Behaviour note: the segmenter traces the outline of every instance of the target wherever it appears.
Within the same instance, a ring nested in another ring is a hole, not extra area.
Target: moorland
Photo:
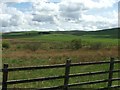
[[[94,31],[80,31],[76,30],[70,31],[48,31],[44,32],[40,31],[31,31],[17,32],[3,33],[2,36],[2,62],[4,63],[8,63],[10,68],[11,67],[16,67],[33,66],[48,65],[59,64],[63,64],[69,58],[71,59],[72,63],[83,62],[104,61],[106,61],[110,59],[110,57],[113,57],[117,59],[119,58],[118,52],[119,44],[119,28],[111,28],[113,29],[109,29]],[[64,68],[60,69],[54,69],[43,71],[41,70],[24,72],[24,71],[12,73],[9,74],[9,80],[22,79],[37,77],[43,77],[53,75],[60,75],[64,74]],[[29,87],[29,88],[49,86],[56,85],[56,82],[60,86],[63,81],[64,80],[56,80],[56,81],[29,83],[31,84],[25,84],[11,85],[8,87],[20,87],[25,88]],[[71,69],[71,73],[76,73],[80,72],[80,73],[89,71],[104,70],[102,69],[107,70],[109,66],[102,65],[104,66],[86,66],[74,68]],[[90,76],[83,78],[77,77],[70,80],[73,83],[81,81],[86,81],[104,78],[107,78],[107,75],[98,75],[100,76],[96,76],[90,77]],[[102,87],[106,85],[106,83],[101,83],[103,84],[90,85],[86,86],[89,88],[93,87],[95,88]],[[118,65],[116,65],[115,68],[118,68]],[[117,76],[117,74],[114,75]],[[115,84],[117,83],[116,81]]]

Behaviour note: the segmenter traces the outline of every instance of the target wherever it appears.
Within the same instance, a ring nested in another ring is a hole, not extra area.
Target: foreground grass
[[[55,64],[59,64],[63,63],[68,59],[66,58],[70,58],[72,61],[73,62],[84,62],[88,61],[89,62],[96,61],[105,60],[111,57],[116,57],[116,58],[118,57],[118,53],[117,48],[112,48],[114,49],[109,49],[93,50],[80,49],[78,50],[38,50],[34,52],[29,50],[15,50],[9,49],[4,51],[2,57],[3,55],[3,63],[7,63],[11,65],[10,66],[14,67],[14,66],[18,67],[16,66],[24,66],[28,65],[26,66],[39,65],[44,65],[48,64],[50,65]]]
[[[64,68],[60,68],[62,69],[53,69],[41,70],[27,71],[23,71],[11,73],[9,75],[9,80],[23,79],[34,78],[42,77],[55,76],[64,75],[64,70],[65,72]],[[29,83],[23,84],[9,85],[9,88],[36,88],[47,87],[56,86],[63,85],[64,79],[60,79],[56,80],[44,81],[39,82]],[[89,66],[82,66],[72,67],[70,72],[71,74],[80,73],[90,72],[101,71],[105,71],[109,69],[109,65],[91,65]],[[75,83],[79,83],[91,81],[100,80],[108,79],[108,74],[102,74],[100,75],[85,76],[79,77],[70,78],[69,84]],[[77,86],[77,87],[82,88],[94,88],[107,87],[107,81],[106,83],[94,84],[81,86]],[[114,76],[114,78],[118,78],[118,73],[115,73]],[[118,82],[113,82],[113,85],[118,85]],[[118,64],[116,64],[115,67],[116,71],[118,68]]]
[[[4,50],[3,55],[3,63],[8,63],[9,65],[9,67],[17,67],[32,66],[49,65],[58,64],[62,64],[66,62],[67,58],[71,58],[72,62],[72,63],[83,62],[101,61],[103,60],[107,61],[110,59],[109,56],[116,57],[118,57],[118,53],[116,49],[117,48],[112,48],[108,50],[107,49],[93,50],[80,49],[78,50],[38,50],[35,52],[33,52],[29,50],[17,50],[12,49]],[[64,75],[64,73],[65,69],[63,68],[59,69],[54,69],[38,70],[24,71],[14,72],[10,72],[9,75],[9,80],[26,79],[31,78],[46,77],[51,76],[55,76]],[[46,81],[30,83],[20,84],[10,85],[7,87],[12,88],[39,88],[43,87],[56,86],[63,85],[64,80],[63,79],[60,79],[56,80]],[[109,65],[94,65],[96,66],[91,65],[89,66],[83,66],[71,67],[71,71],[70,72],[71,74],[80,73],[90,72],[101,71],[105,71],[109,69]],[[106,75],[99,75],[80,77],[70,78],[70,82],[68,83],[79,83],[83,82],[99,80],[108,78],[108,74],[104,74]],[[79,88],[95,88],[104,87],[108,84],[106,83],[100,83],[102,84],[98,84],[82,86]],[[118,73],[117,73],[113,75],[115,76],[114,77],[118,78]],[[116,64],[115,67],[116,71],[118,68],[118,64]],[[119,82],[114,82],[113,84],[117,85],[118,83]]]

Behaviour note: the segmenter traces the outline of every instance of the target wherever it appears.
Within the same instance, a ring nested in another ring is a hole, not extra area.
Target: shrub
[[[24,48],[27,49],[28,49],[35,52],[36,51],[39,49],[40,45],[39,43],[32,43],[28,44],[25,44]]]
[[[99,43],[94,43],[90,45],[90,49],[97,50],[97,49],[101,49],[102,47],[102,43],[98,42]]]
[[[21,49],[22,47],[22,45],[16,45],[17,50],[18,49]]]
[[[70,44],[70,48],[74,50],[78,50],[78,49],[82,48],[82,44],[81,39],[74,39],[76,40],[72,40]]]
[[[2,42],[2,48],[7,49],[11,48],[10,47],[10,43],[8,42]]]

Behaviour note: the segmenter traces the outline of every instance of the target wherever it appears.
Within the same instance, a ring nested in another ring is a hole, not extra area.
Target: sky
[[[23,31],[47,31],[62,31],[69,30],[67,31],[73,30],[77,30],[92,31],[118,27],[118,4],[119,0],[0,0],[0,31],[4,32]]]

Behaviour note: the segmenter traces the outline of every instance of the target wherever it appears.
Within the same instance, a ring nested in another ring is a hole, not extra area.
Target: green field
[[[51,41],[49,42],[56,41],[60,41],[58,42],[66,41],[70,41],[74,39],[82,39],[84,41],[93,43],[94,42],[99,42],[103,43],[108,44],[118,45],[119,37],[119,32],[118,34],[119,29],[115,28],[117,29],[104,30],[96,31],[88,31],[90,32],[86,31],[63,31],[59,32],[61,31],[57,32],[58,31],[54,32],[56,31],[52,32],[54,31],[49,32],[49,34],[43,34],[45,33],[39,34],[38,34],[39,32],[38,31],[26,32],[16,32],[4,34],[3,35],[2,37],[6,39],[11,39],[9,38],[16,39],[28,40],[31,41],[29,40],[34,41]]]
[[[119,58],[118,51],[118,45],[119,47],[118,41],[120,40],[118,36],[118,31],[119,29],[115,28],[117,29],[110,29],[98,31],[88,31],[90,32],[82,31],[64,31],[60,32],[60,31],[56,32],[50,31],[52,32],[42,32],[42,33],[37,31],[27,32],[17,32],[5,33],[1,36],[3,36],[3,50],[2,59],[3,63],[8,63],[10,68],[11,67],[17,67],[32,66],[49,65],[58,64],[62,64],[66,62],[67,58],[70,58],[72,61],[72,63],[83,62],[103,61],[107,61],[110,60],[110,57],[113,57],[117,59]],[[41,77],[56,75],[63,75],[64,73],[64,68],[60,69],[42,70],[27,71],[23,71],[11,73],[9,75],[9,80],[22,79],[34,78]],[[31,83],[27,84],[11,85],[8,87],[17,88],[15,87],[25,88],[29,88],[46,87],[51,86],[62,85],[63,84],[63,80],[56,80],[54,81],[50,81]],[[97,65],[95,66],[87,66],[77,67],[71,68],[71,74],[78,73],[80,73],[100,71],[108,70],[109,67],[106,65]],[[99,80],[108,78],[108,75],[95,75],[97,76],[78,77],[70,79],[70,83],[76,83],[93,80]],[[83,88],[97,88],[106,86],[107,83],[101,83],[103,84],[99,84],[83,86]],[[118,64],[116,64],[114,69],[119,69]],[[118,77],[118,73],[117,72],[114,76],[114,77]],[[119,82],[115,82],[112,84],[116,84]],[[76,40],[75,43],[71,41]],[[80,47],[76,47],[79,46],[80,44]]]

